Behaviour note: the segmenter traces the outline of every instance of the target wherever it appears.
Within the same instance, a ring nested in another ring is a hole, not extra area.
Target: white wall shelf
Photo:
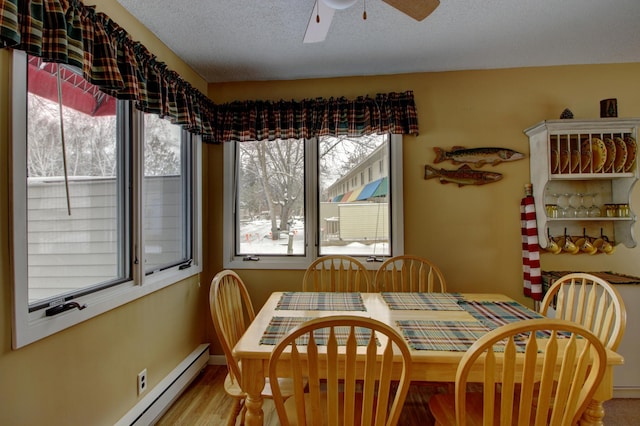
[[[633,187],[638,179],[638,167],[637,150],[629,149],[628,159],[614,158],[612,167],[600,167],[604,158],[600,145],[594,145],[594,140],[622,143],[626,138],[638,141],[639,118],[607,118],[605,119],[582,120],[568,119],[543,121],[525,130],[524,133],[529,137],[530,151],[530,171],[535,203],[540,247],[545,248],[548,242],[547,235],[560,236],[567,230],[567,234],[575,236],[585,234],[595,237],[602,233],[618,244],[623,244],[627,247],[636,247],[636,241],[632,230],[637,218],[630,203],[630,195]],[[595,194],[594,203],[601,211],[601,217],[548,217],[545,205],[551,203],[550,199],[567,197],[567,194]],[[629,206],[629,214],[625,217],[607,217],[604,204],[620,204]]]

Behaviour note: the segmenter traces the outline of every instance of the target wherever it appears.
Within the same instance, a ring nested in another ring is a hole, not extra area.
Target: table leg
[[[604,426],[603,418],[604,420],[605,411],[602,402],[594,400],[591,400],[586,410],[583,414],[579,422],[580,426]]]
[[[265,381],[262,360],[255,360],[245,359],[241,361],[243,388],[247,395],[245,403],[246,410],[245,419],[246,426],[262,426],[264,422],[264,414],[262,409],[263,401],[262,392],[265,385]]]
[[[603,426],[604,424],[603,420],[605,415],[605,411],[603,405],[603,401],[609,400],[613,398],[613,366],[607,366],[604,376],[593,397],[579,421],[579,425],[592,426]]]

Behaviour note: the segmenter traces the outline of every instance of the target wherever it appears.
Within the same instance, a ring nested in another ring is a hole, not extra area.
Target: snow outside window
[[[278,268],[304,269],[311,261],[320,256],[334,254],[344,254],[371,261],[402,253],[402,137],[395,135],[372,135],[359,137],[323,137],[311,140],[294,139],[269,141],[231,142],[225,144],[225,236],[225,267],[261,269]]]

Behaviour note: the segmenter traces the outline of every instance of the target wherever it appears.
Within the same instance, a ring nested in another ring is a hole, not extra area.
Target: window
[[[21,52],[14,52],[13,195],[13,237],[15,325],[14,347],[20,347],[199,272],[199,224],[199,152],[192,137],[178,126],[152,115],[135,110],[128,102],[118,101],[84,80],[80,71],[67,66],[44,62]]]
[[[175,265],[185,263],[191,258],[190,221],[191,192],[188,166],[190,155],[190,146],[187,142],[188,138],[183,137],[181,128],[153,114],[144,114],[144,217],[145,221],[144,232],[144,266],[147,274],[154,273]]]
[[[281,268],[304,269],[316,257],[329,254],[345,254],[371,260],[401,253],[403,244],[402,211],[402,137],[397,135],[373,135],[358,137],[322,137],[317,140],[286,140],[225,143],[224,149],[225,161],[224,182],[224,247],[225,253],[224,266],[228,268],[273,269]],[[374,174],[373,167],[377,163],[384,164],[383,173]],[[373,179],[364,183],[365,170]]]
[[[385,163],[390,161],[390,150],[389,135],[372,135],[355,138],[334,138],[326,137],[320,138],[319,147],[318,185],[319,197],[319,238],[318,255],[343,254],[354,256],[375,257],[390,256],[392,251],[390,219],[392,215],[388,182],[390,177],[383,173],[370,182],[364,183],[364,171],[370,169],[371,165],[378,161]],[[338,187],[343,180],[351,180],[353,184],[350,190],[330,198],[328,194],[334,193],[333,188]]]
[[[117,134],[116,99],[98,91],[71,68],[60,66],[62,105],[57,102],[57,64],[41,62],[37,57],[29,57],[26,133],[26,172],[22,173],[21,180],[26,180],[26,236],[28,301],[31,312],[47,308],[58,300],[65,301],[90,289],[94,291],[125,281],[131,277],[131,271],[125,261],[129,240],[124,221],[129,190],[125,185],[124,142]],[[63,128],[65,139],[64,148],[61,137]],[[61,82],[76,80],[72,85]]]
[[[236,234],[236,253],[241,256],[256,255],[304,255],[306,250],[305,231],[305,163],[304,156],[305,152],[304,141],[293,139],[286,140],[250,142],[237,144],[238,166],[238,184]]]

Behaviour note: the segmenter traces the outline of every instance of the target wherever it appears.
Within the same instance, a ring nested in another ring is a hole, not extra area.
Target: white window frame
[[[27,264],[27,224],[26,139],[27,99],[26,82],[27,68],[26,53],[14,50],[13,63],[13,84],[12,107],[13,113],[12,130],[13,134],[12,165],[12,245],[11,254],[13,266],[13,320],[12,347],[16,349],[56,333],[183,280],[199,274],[202,270],[202,259],[201,170],[201,137],[191,134],[192,152],[191,176],[193,181],[192,208],[192,262],[190,267],[181,269],[179,265],[145,276],[143,262],[131,262],[132,280],[73,299],[80,304],[86,304],[85,310],[72,309],[48,318],[42,309],[29,313],[28,305]],[[142,259],[143,241],[142,194],[144,190],[142,173],[144,156],[142,138],[142,113],[136,110],[131,123],[127,119],[123,125],[134,140],[138,137],[138,142],[132,142],[133,152],[131,156],[138,174],[131,177],[133,207],[131,222],[132,230],[131,259]]]
[[[235,269],[265,270],[276,269],[306,269],[313,261],[319,257],[319,246],[318,213],[319,207],[317,190],[318,181],[317,139],[305,140],[305,239],[307,243],[305,255],[291,256],[286,255],[278,256],[271,255],[259,257],[259,260],[244,260],[244,256],[235,255],[236,242],[235,238],[236,174],[236,142],[225,142],[223,149],[224,164],[223,179],[223,203],[224,207],[223,216],[223,268]],[[392,256],[404,254],[403,195],[403,164],[402,135],[391,134],[389,140],[389,183],[391,191],[391,197],[390,226],[392,238],[391,245]],[[368,269],[377,269],[381,256],[377,256],[375,262],[368,256],[353,256],[362,261]]]

